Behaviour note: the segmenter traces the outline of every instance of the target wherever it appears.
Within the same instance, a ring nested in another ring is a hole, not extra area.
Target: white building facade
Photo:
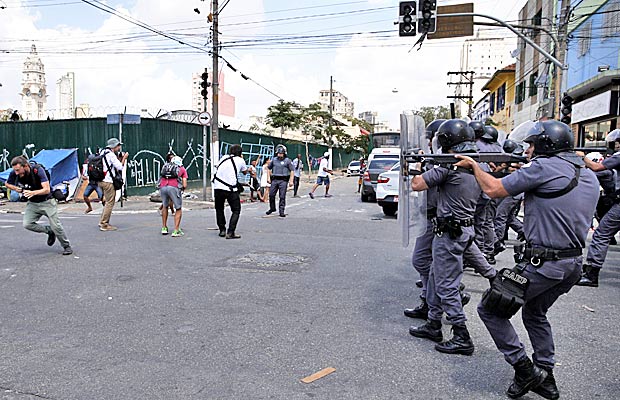
[[[73,72],[69,72],[57,80],[57,109],[55,115],[55,119],[68,119],[75,118],[75,77]]]
[[[33,43],[30,53],[24,63],[22,74],[21,91],[19,94],[21,97],[21,115],[24,120],[41,120],[46,118],[47,114],[46,110],[47,106],[47,92],[44,65],[38,55],[35,45]]]
[[[336,115],[347,116],[353,118],[354,116],[354,103],[348,100],[347,96],[336,90],[332,90],[332,114]],[[323,110],[329,111],[330,97],[330,90],[329,89],[325,90],[321,90],[319,96],[319,101],[318,101],[321,105]]]
[[[472,105],[477,103],[484,95],[482,89],[488,80],[492,77],[496,70],[500,69],[504,66],[514,62],[511,53],[517,47],[517,42],[516,37],[492,37],[480,30],[478,30],[475,38],[465,40],[461,49],[460,72],[465,72],[469,71],[473,72],[473,89],[472,91],[473,99],[455,100],[457,116],[463,117],[467,115],[469,108],[468,102],[472,100]],[[469,96],[469,85],[455,85],[455,95],[460,96]],[[466,80],[465,76],[456,75],[455,78],[462,82]]]

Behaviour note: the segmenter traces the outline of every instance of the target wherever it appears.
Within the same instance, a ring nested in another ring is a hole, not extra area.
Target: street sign
[[[141,124],[141,119],[140,115],[128,114],[107,114],[107,124],[112,125],[116,125],[121,123],[124,124]]]
[[[201,125],[207,126],[211,124],[211,116],[207,111],[200,113],[198,117],[198,120]]]
[[[439,6],[437,9],[437,20],[436,33],[428,34],[427,39],[439,39],[459,37],[469,36],[473,36],[474,32],[473,27],[473,16],[444,17],[443,15],[462,13],[474,13],[474,3],[466,3],[462,4],[443,6]]]

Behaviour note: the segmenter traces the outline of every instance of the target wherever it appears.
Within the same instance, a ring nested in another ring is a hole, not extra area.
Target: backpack
[[[89,181],[96,182],[104,181],[103,180],[105,176],[103,159],[105,156],[106,152],[101,154],[91,155],[88,157],[87,168],[87,174],[89,178]]]
[[[48,170],[42,165],[33,161],[29,161],[30,167],[33,172],[35,179],[41,183],[38,174],[39,169],[43,169],[43,172],[44,170],[51,187],[51,176]]]
[[[163,166],[160,174],[161,178],[170,179],[178,179],[179,177],[179,173],[180,167],[177,165],[170,162],[168,162]]]

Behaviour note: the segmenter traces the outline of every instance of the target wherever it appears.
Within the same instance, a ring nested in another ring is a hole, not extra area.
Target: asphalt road
[[[245,204],[238,229],[242,240],[224,240],[216,235],[213,210],[186,210],[182,225],[186,234],[182,239],[159,235],[160,221],[156,212],[114,214],[111,222],[120,228],[117,232],[99,232],[97,216],[68,211],[60,214],[76,254],[62,257],[60,247],[47,248],[44,236],[22,230],[19,214],[0,214],[2,254],[0,272],[0,355],[0,399],[502,399],[513,373],[496,348],[474,310],[487,281],[467,271],[464,281],[474,297],[466,309],[476,350],[472,357],[438,354],[430,341],[410,337],[408,327],[422,322],[403,317],[403,308],[417,304],[416,274],[410,265],[410,249],[401,249],[397,219],[384,217],[376,203],[361,203],[355,192],[357,177],[334,180],[334,198],[290,199],[286,218],[264,218],[265,205]],[[563,399],[616,399],[620,397],[620,354],[618,336],[620,313],[620,247],[611,250],[598,289],[576,287],[556,303],[549,313],[556,339],[557,361],[556,375]],[[337,371],[308,385],[299,380],[329,366]],[[499,256],[500,266],[509,266],[512,257],[508,251]],[[523,341],[531,348],[519,318],[514,318]],[[525,399],[540,398],[530,393]]]

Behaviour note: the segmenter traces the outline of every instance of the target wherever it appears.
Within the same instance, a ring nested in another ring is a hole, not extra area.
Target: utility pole
[[[570,10],[570,0],[562,0],[561,3],[560,18],[558,28],[558,47],[555,51],[559,60],[564,62],[567,44],[567,34]],[[554,69],[555,78],[553,91],[554,95],[553,103],[551,113],[551,118],[555,118],[556,112],[559,113],[561,97],[562,82],[564,69],[556,66]]]
[[[219,160],[219,64],[219,34],[218,30],[219,26],[219,7],[218,0],[212,0],[213,27],[213,42],[212,59],[213,63],[212,84],[212,112],[211,135],[211,177],[215,176],[215,170],[216,164]]]
[[[330,76],[330,83],[329,102],[329,118],[328,125],[331,129],[332,124],[333,110],[333,76]]]
[[[468,105],[468,116],[471,118],[473,114],[473,95],[474,75],[474,71],[452,71],[448,72],[448,76],[456,75],[460,81],[454,82],[451,81],[446,84],[449,85],[457,85],[458,90],[462,85],[469,86],[469,95],[461,95],[447,96],[447,98],[454,99],[463,100],[467,100],[466,102]],[[459,89],[458,93],[462,93]]]

